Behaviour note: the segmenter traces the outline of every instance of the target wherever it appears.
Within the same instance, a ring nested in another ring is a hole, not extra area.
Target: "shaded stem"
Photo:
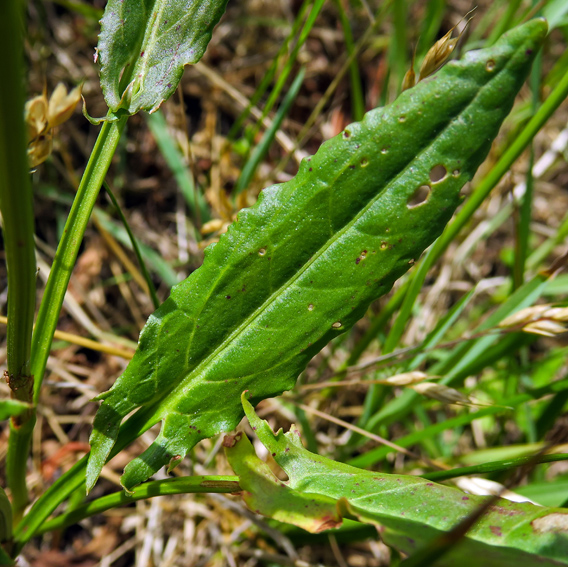
[[[13,398],[31,404],[33,397],[33,374],[30,367],[31,342],[33,319],[35,310],[36,270],[34,235],[33,199],[26,148],[26,137],[24,125],[23,54],[23,36],[22,7],[19,3],[8,2],[0,19],[0,52],[4,55],[0,59],[0,107],[2,114],[0,121],[0,205],[8,281],[7,372],[6,376]],[[29,411],[12,418],[10,425],[10,439],[7,462],[7,480],[12,492],[12,502],[15,518],[19,516],[27,504],[26,467],[29,439],[35,420],[35,411],[30,407]]]
[[[127,119],[126,115],[117,119],[109,114],[109,120],[104,122],[99,134],[80,183],[63,232],[41,302],[35,327],[32,338],[31,374],[35,377],[33,391],[33,403],[38,402],[48,357],[59,316],[71,275],[86,228],[99,192],[111,162]],[[39,500],[47,500],[47,508],[43,510],[34,507],[30,518],[25,517],[21,523],[25,542],[51,513],[84,479],[83,469],[79,464],[70,471],[71,483],[55,483]],[[24,459],[27,455],[33,429],[29,428],[10,438],[10,451],[19,459]]]

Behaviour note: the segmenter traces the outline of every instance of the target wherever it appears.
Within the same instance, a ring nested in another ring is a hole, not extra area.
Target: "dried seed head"
[[[551,307],[550,303],[528,307],[520,310],[501,321],[498,326],[502,328],[514,327],[527,324],[527,323],[535,321],[541,318]]]
[[[403,92],[416,85],[416,76],[413,67],[411,67],[406,73],[403,79],[401,91],[402,90]]]
[[[414,390],[422,395],[432,398],[447,404],[471,405],[475,405],[469,398],[460,392],[454,389],[441,384],[437,384],[430,382],[423,382],[411,386]]]
[[[561,334],[567,331],[564,325],[558,322],[546,319],[542,319],[537,321],[529,323],[522,328],[523,331],[528,333],[551,337]]]
[[[434,44],[434,45],[427,53],[420,68],[420,81],[432,74],[447,61],[456,46],[460,36],[456,38],[451,38],[454,28],[453,28]]]
[[[415,61],[416,49],[415,49],[412,56],[411,64],[410,68],[406,73],[403,79],[401,91],[403,92],[408,89],[414,87],[416,83],[416,77],[414,69]]]
[[[564,307],[553,307],[549,304],[544,304],[523,309],[503,320],[498,327],[522,327],[521,331],[529,333],[552,337],[565,332],[568,330],[565,325],[568,320],[568,308]]]
[[[455,39],[451,37],[453,32],[458,25],[474,11],[471,10],[452,28],[439,40],[430,48],[425,57],[420,68],[419,79],[420,81],[432,74],[446,62],[454,50],[457,44],[467,27],[471,18],[467,19],[465,26]]]
[[[411,372],[398,374],[390,377],[383,380],[377,381],[383,384],[393,386],[407,386],[421,382],[428,378],[428,375],[423,372],[417,371],[413,371]]]
[[[564,322],[568,321],[568,307],[554,307],[545,311],[543,317],[555,321],[560,322]]]

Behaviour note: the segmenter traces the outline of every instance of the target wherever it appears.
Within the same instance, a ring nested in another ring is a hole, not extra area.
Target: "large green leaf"
[[[232,467],[239,478],[243,499],[252,510],[283,522],[294,524],[314,533],[339,526],[344,516],[375,525],[386,543],[408,554],[413,554],[437,537],[445,534],[484,504],[488,498],[465,494],[457,489],[412,476],[384,474],[358,469],[309,452],[303,446],[295,425],[285,435],[281,430],[275,435],[267,423],[256,416],[252,407],[243,394],[243,404],[247,417],[257,436],[290,478],[286,483],[277,479],[266,464],[257,457],[249,440],[241,433],[225,439],[226,454]],[[568,565],[568,509],[549,508],[499,499],[488,508],[487,512],[449,552],[434,565],[443,566],[477,567],[482,563],[486,567],[522,567]]]
[[[114,112],[121,108],[132,114],[144,109],[152,112],[175,91],[183,72],[184,65],[197,62],[203,56],[214,27],[224,13],[228,0],[109,0],[102,19],[97,53],[101,63],[101,84],[107,105]]]
[[[165,464],[176,465],[199,440],[233,428],[243,416],[239,396],[247,388],[255,401],[289,390],[310,359],[332,339],[351,328],[374,299],[388,291],[396,280],[440,233],[460,202],[460,188],[471,178],[486,155],[504,117],[508,113],[546,31],[546,22],[536,19],[509,33],[490,49],[471,52],[461,61],[449,63],[441,72],[401,95],[392,105],[369,112],[361,123],[352,124],[302,163],[298,175],[289,182],[264,190],[254,208],[239,212],[238,219],[216,245],[208,247],[202,267],[173,289],[170,298],[151,316],[141,334],[137,354],[112,389],[97,398],[104,401],[95,418],[87,480],[88,488],[93,486],[116,441],[122,419],[137,407],[144,406],[126,425],[116,450],[154,424],[162,421],[161,433],[151,447],[127,466],[122,481],[127,489],[145,480]],[[430,188],[428,199],[415,207],[413,197],[422,185]],[[443,166],[446,175],[432,183],[430,175]]]

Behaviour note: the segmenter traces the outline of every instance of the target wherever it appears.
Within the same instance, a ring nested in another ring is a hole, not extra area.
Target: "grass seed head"
[[[385,379],[380,381],[380,383],[391,386],[407,386],[418,383],[422,382],[429,377],[424,372],[418,371],[413,371],[411,372],[398,374]]]
[[[430,382],[423,382],[411,386],[414,390],[420,394],[442,402],[446,404],[474,405],[472,401],[466,396],[457,390],[444,385]]]
[[[538,320],[551,308],[551,304],[546,304],[542,305],[536,305],[522,309],[507,317],[500,322],[498,326],[502,328],[508,328],[523,325]]]
[[[457,37],[451,38],[456,27],[474,11],[471,10],[453,27],[439,40],[430,48],[425,57],[420,68],[419,79],[420,81],[431,75],[443,65],[450,57],[466,29],[472,17],[468,18],[464,27]]]
[[[542,319],[525,325],[522,329],[524,332],[534,334],[540,335],[548,337],[553,337],[566,332],[567,331],[566,327],[562,324],[558,322],[552,320],[546,319]]]

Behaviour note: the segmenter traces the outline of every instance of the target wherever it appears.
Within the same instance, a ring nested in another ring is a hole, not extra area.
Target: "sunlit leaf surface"
[[[202,57],[211,38],[212,30],[223,14],[228,0],[109,0],[102,19],[97,53],[101,63],[101,84],[107,105],[114,112],[121,108],[132,114],[142,110],[153,111],[175,91],[183,73],[183,69],[186,64],[196,63]]]
[[[217,244],[207,249],[203,266],[172,290],[170,298],[151,316],[141,334],[136,356],[111,390],[99,396],[103,403],[95,419],[88,473],[88,488],[93,486],[116,441],[122,419],[139,406],[143,408],[126,423],[118,448],[161,420],[162,430],[152,446],[127,466],[122,481],[127,489],[145,480],[165,464],[176,465],[199,440],[236,427],[243,414],[239,396],[247,388],[255,402],[290,389],[311,358],[333,338],[350,329],[374,299],[389,291],[394,281],[409,269],[425,248],[437,238],[461,201],[460,190],[484,159],[527,74],[533,58],[545,34],[546,23],[536,19],[510,32],[491,48],[468,53],[462,61],[450,63],[437,74],[404,92],[392,105],[369,112],[361,123],[352,124],[303,162],[295,179],[263,191],[255,207],[240,212],[237,220]]]

